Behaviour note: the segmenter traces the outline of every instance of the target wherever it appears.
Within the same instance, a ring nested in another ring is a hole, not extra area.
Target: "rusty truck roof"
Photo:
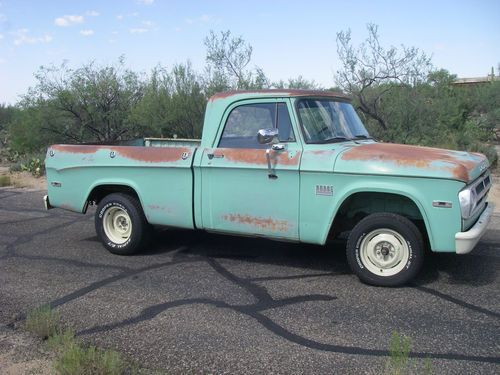
[[[318,90],[289,89],[288,89],[264,89],[260,90],[235,90],[217,93],[211,97],[210,97],[209,101],[213,102],[220,99],[225,99],[230,97],[239,95],[251,97],[252,96],[258,94],[258,96],[267,96],[272,97],[277,96],[300,97],[330,97],[337,98],[345,100],[352,100],[349,96],[343,93],[330,91]]]

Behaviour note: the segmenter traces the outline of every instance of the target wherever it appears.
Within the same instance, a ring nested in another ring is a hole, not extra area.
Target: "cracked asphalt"
[[[92,209],[86,216],[57,209],[44,212],[42,201],[44,192],[2,188],[0,192],[0,324],[15,325],[27,311],[41,304],[50,303],[83,340],[122,351],[149,368],[163,369],[170,373],[274,373],[278,374],[331,373],[383,373],[392,331],[396,331],[410,338],[416,364],[423,367],[424,358],[429,358],[435,373],[444,374],[468,373],[495,374],[500,373],[500,305],[498,272],[500,260],[500,216],[495,216],[487,234],[472,254],[461,256],[450,254],[429,254],[422,272],[412,285],[400,288],[378,288],[361,284],[348,268],[342,244],[332,244],[327,248],[178,230],[157,230],[152,247],[140,255],[124,257],[110,254],[100,245],[95,234]]]

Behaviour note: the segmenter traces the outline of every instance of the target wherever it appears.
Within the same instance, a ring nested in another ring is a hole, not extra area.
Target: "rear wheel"
[[[399,215],[391,213],[376,213],[366,217],[357,224],[350,233],[347,244],[347,258],[351,268],[363,282],[374,285],[385,286],[396,286],[404,284],[414,278],[422,266],[424,250],[422,236],[417,227],[409,220]]]
[[[150,236],[150,226],[147,222],[141,206],[137,199],[129,195],[118,193],[114,193],[109,195],[102,199],[98,206],[95,216],[95,221],[96,233],[105,247],[112,253],[122,255],[127,255],[135,253],[146,246]]]

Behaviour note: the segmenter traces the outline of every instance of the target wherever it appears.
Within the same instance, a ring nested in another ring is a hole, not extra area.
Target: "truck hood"
[[[340,173],[359,173],[402,176],[439,178],[459,180],[468,183],[483,173],[489,166],[488,160],[484,155],[480,154],[425,147],[396,144],[373,143],[355,145],[342,151],[336,160],[334,171]]]

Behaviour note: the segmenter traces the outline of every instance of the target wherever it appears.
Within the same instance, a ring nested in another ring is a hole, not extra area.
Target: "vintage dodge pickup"
[[[152,225],[194,229],[323,245],[333,238],[347,238],[346,252],[349,265],[361,280],[372,285],[391,286],[400,285],[412,279],[421,267],[426,247],[435,252],[469,253],[486,231],[494,207],[486,201],[491,184],[488,160],[481,154],[376,142],[369,135],[346,96],[333,92],[293,90],[226,91],[211,97],[207,104],[202,140],[141,139],[138,145],[52,145],[47,152],[46,163],[48,190],[45,202],[47,208],[55,207],[85,213],[89,205],[96,205],[95,228],[105,248],[116,254],[132,254],[146,246]]]

